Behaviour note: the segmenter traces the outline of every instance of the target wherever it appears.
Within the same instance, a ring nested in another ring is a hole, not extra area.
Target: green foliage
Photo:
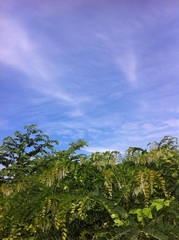
[[[51,154],[54,150],[54,144],[58,144],[58,141],[54,140],[50,140],[49,136],[44,134],[41,130],[39,130],[35,124],[32,124],[23,128],[27,131],[25,133],[21,133],[17,130],[14,134],[14,137],[7,137],[3,140],[3,144],[0,147],[0,163],[3,167],[3,171],[1,171],[1,177],[0,175],[1,182],[6,182],[16,178],[20,178],[19,175],[27,175],[31,173],[32,169],[32,165],[33,161],[30,161],[38,156],[43,156],[47,155],[50,150]]]
[[[87,145],[85,141],[79,140],[75,143],[71,143],[68,149],[58,152],[53,150],[53,142],[32,124],[27,128],[27,133],[23,134],[16,132],[15,138],[7,138],[1,147],[1,155],[5,168],[1,170],[1,175],[5,177],[0,190],[0,235],[3,240],[17,239],[38,240],[44,239],[75,240],[100,240],[111,239],[126,240],[131,239],[142,240],[174,240],[179,239],[179,200],[178,189],[179,179],[178,175],[179,159],[178,147],[176,139],[171,137],[166,137],[159,143],[150,144],[149,149],[131,148],[127,151],[126,155],[123,159],[119,151],[99,153],[94,153],[89,156],[80,154],[78,150]]]

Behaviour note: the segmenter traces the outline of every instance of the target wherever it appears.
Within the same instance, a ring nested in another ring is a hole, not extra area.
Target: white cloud
[[[13,67],[27,74],[31,74],[33,69],[31,69],[31,67],[29,63],[29,60],[33,60],[32,56],[34,51],[34,47],[30,42],[27,35],[24,30],[20,27],[18,23],[12,19],[8,17],[2,17],[1,15],[0,20],[0,30],[2,34],[0,40],[0,61]]]
[[[123,124],[122,121],[112,121],[111,119],[110,125],[106,126],[105,118],[102,122],[99,118],[91,120],[86,118],[82,118],[81,120],[72,121],[59,121],[52,123],[47,123],[43,126],[50,131],[51,134],[57,134],[62,141],[68,137],[72,141],[76,140],[79,138],[84,138],[85,140],[88,135],[89,141],[89,147],[84,150],[90,152],[102,152],[107,151],[118,150],[124,153],[128,147],[133,146],[146,147],[148,143],[156,140],[160,141],[164,136],[169,135],[175,136],[179,133],[174,128],[170,128],[176,123],[179,124],[174,119],[159,121],[150,120],[146,121],[129,121]],[[106,122],[107,120],[108,117],[106,115]]]
[[[56,99],[77,108],[78,108],[81,102],[89,101],[89,98],[82,96],[76,96],[71,93],[71,94],[65,90],[65,83],[63,79],[65,75],[65,71],[66,67],[60,62],[55,66],[49,61],[45,55],[45,53],[41,53],[39,44],[41,42],[34,42],[30,34],[22,23],[8,16],[0,16],[0,30],[2,34],[0,40],[0,62],[1,62],[10,66],[16,70],[22,72],[26,77],[20,79],[21,83],[26,87],[30,88],[43,95],[50,99]],[[76,108],[76,112],[83,111]]]
[[[115,149],[102,147],[98,146],[100,147],[95,146],[97,147],[88,147],[84,148],[85,151],[91,153],[98,152],[102,152],[111,151],[109,152],[114,151],[117,149]]]
[[[6,120],[0,119],[0,129],[5,130],[3,129],[8,129],[8,121]]]
[[[178,128],[179,130],[179,119],[170,119],[163,122],[169,127],[172,128]]]
[[[136,54],[135,54],[132,52],[133,51],[125,53],[125,52],[118,57],[117,56],[116,62],[118,66],[120,71],[124,74],[125,78],[132,86],[136,87],[137,85],[137,58]]]

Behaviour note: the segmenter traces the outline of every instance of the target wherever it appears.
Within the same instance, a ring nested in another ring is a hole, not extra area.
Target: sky
[[[23,126],[34,123],[53,139],[59,140],[61,148],[65,148],[69,143],[81,138],[86,140],[90,145],[84,151],[89,152],[112,150],[119,150],[123,153],[130,146],[146,147],[149,142],[158,141],[168,134],[179,138],[179,0],[173,0],[79,0],[5,0],[1,0],[0,5],[0,144],[5,137],[10,136],[17,130],[23,131]]]

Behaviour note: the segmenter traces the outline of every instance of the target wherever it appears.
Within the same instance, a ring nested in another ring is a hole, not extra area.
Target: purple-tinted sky
[[[145,146],[149,142],[161,139],[165,135],[179,136],[179,0],[173,0],[115,0],[94,0],[56,0],[52,1],[7,0],[0,2],[0,130],[0,140],[17,130],[21,130],[25,124],[35,123],[47,134],[60,141],[62,146],[79,138],[85,138],[90,144],[88,151],[102,151],[108,149],[115,149],[123,151],[130,146]]]

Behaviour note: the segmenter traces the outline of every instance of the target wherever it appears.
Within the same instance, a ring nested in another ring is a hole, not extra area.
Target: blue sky
[[[0,1],[0,123],[0,140],[18,130],[22,130],[24,125],[34,123],[52,138],[60,141],[62,148],[72,141],[82,138],[87,140],[90,146],[87,151],[101,151],[117,149],[123,152],[130,146],[144,146],[148,143],[160,139],[166,135],[179,136],[179,20],[179,0],[173,0],[118,0],[101,0],[97,1],[89,0],[54,0],[32,1],[24,0]]]

